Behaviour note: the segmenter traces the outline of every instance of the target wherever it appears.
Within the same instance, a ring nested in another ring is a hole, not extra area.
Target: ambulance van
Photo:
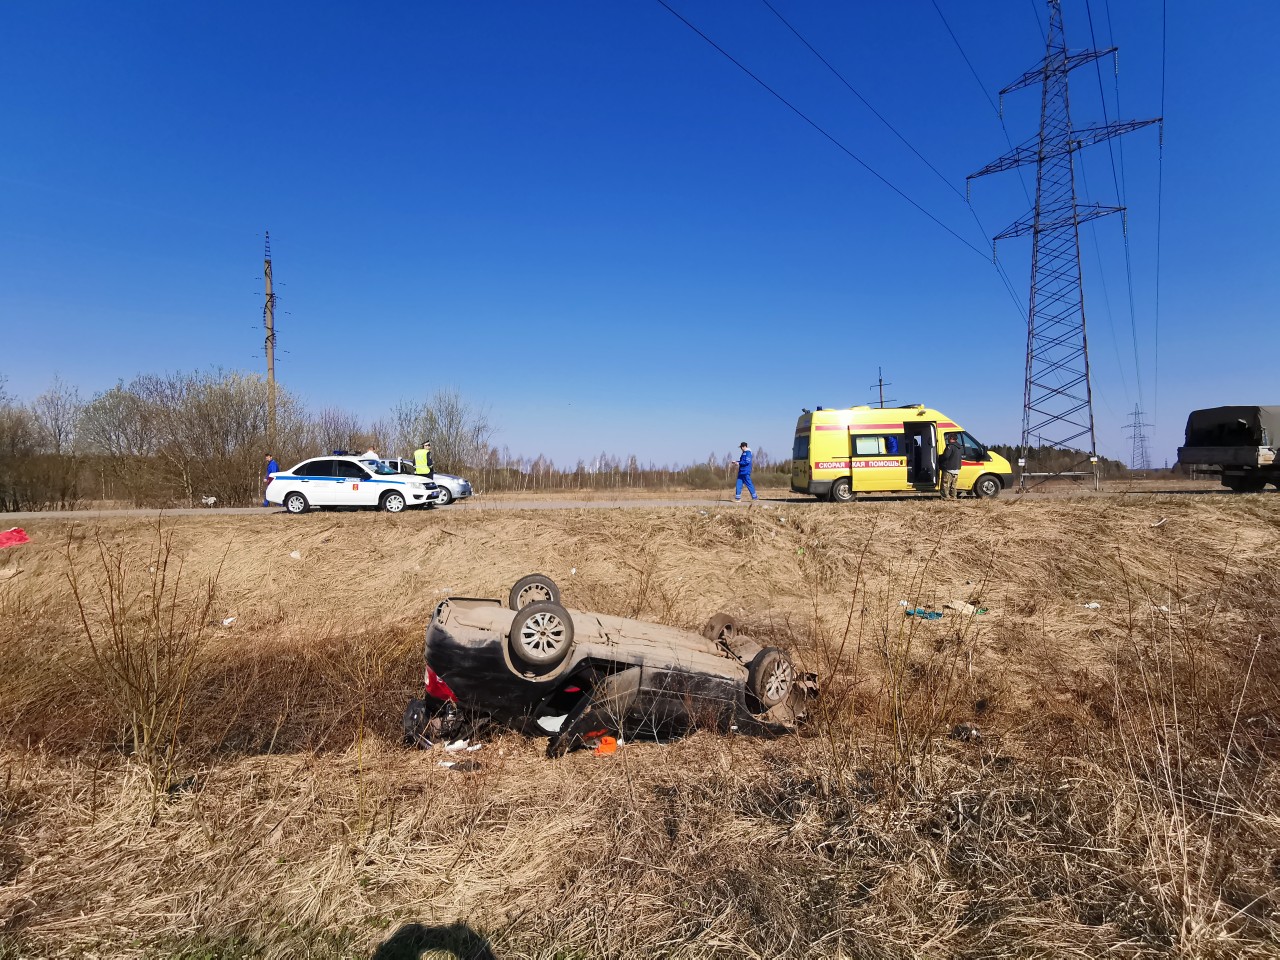
[[[948,435],[955,434],[962,450],[962,467],[957,488],[982,498],[994,497],[1014,482],[1011,466],[1005,458],[990,451],[944,414],[920,405],[886,408],[859,406],[849,408],[804,410],[797,423],[793,450],[791,490],[838,502],[849,502],[860,492],[939,491],[939,457]]]

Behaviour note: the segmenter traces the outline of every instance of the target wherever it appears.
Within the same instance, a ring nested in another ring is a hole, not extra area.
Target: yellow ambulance
[[[797,423],[792,458],[791,490],[838,502],[849,502],[860,492],[939,491],[939,456],[949,434],[955,434],[962,450],[962,467],[956,487],[977,497],[994,497],[1014,483],[1010,462],[986,448],[943,413],[920,405],[886,408],[863,406],[841,409],[819,407],[812,411],[804,410]]]

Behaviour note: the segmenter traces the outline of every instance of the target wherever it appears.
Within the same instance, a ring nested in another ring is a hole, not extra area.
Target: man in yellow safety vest
[[[426,477],[429,481],[434,479],[434,472],[431,454],[431,445],[429,441],[424,441],[421,447],[414,451],[415,475]]]

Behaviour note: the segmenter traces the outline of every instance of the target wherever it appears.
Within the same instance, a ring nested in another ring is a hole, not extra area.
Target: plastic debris
[[[943,613],[939,611],[932,611],[921,608],[910,608],[905,611],[905,615],[910,617],[912,616],[927,620],[938,620],[943,617]]]
[[[301,553],[297,550],[293,550],[289,555],[291,559],[297,560],[301,559]]]
[[[966,723],[961,723],[954,726],[950,734],[950,738],[965,742],[976,742],[982,739],[982,735],[979,729],[972,724]]]
[[[572,575],[576,575],[576,567],[572,567],[574,568],[571,568],[570,573]]]
[[[1096,610],[1100,610],[1101,604],[1097,602],[1088,602],[1079,605],[1085,609]]]
[[[616,753],[619,743],[617,739],[611,736],[602,736],[593,751],[597,755],[608,755]]]
[[[222,627],[229,627],[237,620],[237,616],[231,616],[222,620]]]
[[[1153,605],[1153,610],[1159,612],[1167,613],[1171,612],[1169,607],[1166,605]]]
[[[1156,522],[1150,525],[1153,528],[1157,528],[1163,526],[1167,521],[1167,517],[1162,517]]]
[[[561,729],[567,717],[567,713],[566,715],[552,717],[550,716],[544,716],[538,717],[536,721],[539,727],[550,733],[556,733]]]
[[[27,543],[31,540],[23,529],[15,527],[0,533],[0,548],[4,548],[16,546]]]
[[[988,608],[978,607],[970,603],[962,601],[951,601],[946,604],[947,608],[954,610],[967,615],[980,615],[988,612]]]
[[[905,600],[899,600],[898,605],[905,608],[910,606],[909,602]]]
[[[465,739],[460,739],[448,744],[444,748],[446,752],[458,752],[467,749],[469,744],[469,741]]]

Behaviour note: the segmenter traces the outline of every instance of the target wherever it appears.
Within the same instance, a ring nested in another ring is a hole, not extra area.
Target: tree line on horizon
[[[439,390],[425,400],[401,400],[386,416],[370,422],[336,406],[311,410],[292,392],[277,386],[275,439],[271,439],[268,384],[260,374],[215,370],[161,375],[143,374],[84,400],[78,388],[58,378],[30,403],[10,396],[0,375],[0,511],[70,509],[95,501],[140,506],[194,506],[211,496],[219,506],[244,506],[260,502],[266,453],[274,454],[282,468],[337,449],[356,453],[373,448],[385,456],[408,455],[424,438],[431,438],[435,467],[442,472],[464,474],[480,491],[526,491],[715,488],[731,481],[730,458],[711,455],[701,464],[662,466],[604,452],[566,467],[543,455],[518,455],[492,444],[494,429],[485,412],[452,389]],[[786,485],[791,464],[757,451],[755,476],[765,486]]]

